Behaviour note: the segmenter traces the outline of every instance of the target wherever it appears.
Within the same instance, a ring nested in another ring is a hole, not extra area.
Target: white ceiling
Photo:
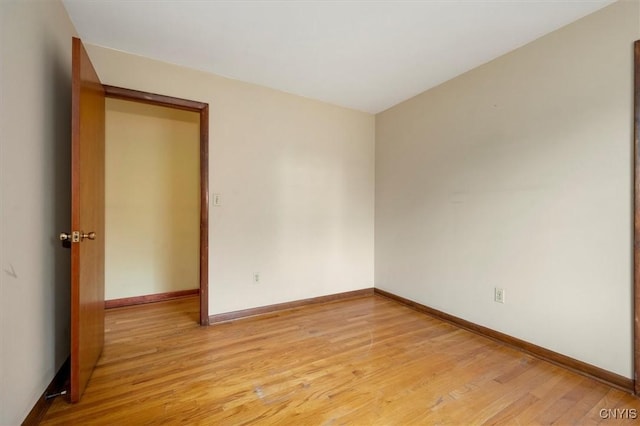
[[[614,0],[433,0],[395,1],[391,0],[307,1],[122,0],[63,0],[66,8],[81,38],[86,42],[189,67],[323,101],[372,113],[377,113],[612,3]]]

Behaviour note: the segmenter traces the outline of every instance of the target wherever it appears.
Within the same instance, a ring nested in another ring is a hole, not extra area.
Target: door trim
[[[134,306],[144,304],[175,300],[188,297],[199,296],[201,290],[197,289],[191,289],[187,290],[183,290],[137,296],[124,298],[105,300],[105,309],[111,309]]]
[[[208,243],[209,227],[209,157],[208,153],[209,133],[209,105],[206,103],[168,96],[108,85],[103,85],[106,97],[184,110],[199,113],[200,121],[200,213],[200,308],[199,322],[204,326],[209,325],[208,306],[208,275],[209,247]]]
[[[640,39],[634,43],[634,91],[633,95],[634,113],[634,146],[633,157],[634,179],[634,223],[633,246],[634,267],[633,268],[633,282],[634,336],[633,340],[634,360],[634,393],[640,396],[640,378],[638,377],[640,372],[640,318],[638,317],[640,314],[640,157],[639,159],[640,151]]]

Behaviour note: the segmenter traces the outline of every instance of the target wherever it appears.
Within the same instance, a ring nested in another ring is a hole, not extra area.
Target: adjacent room
[[[108,98],[105,107],[105,298],[107,308],[136,304],[160,294],[176,297],[198,295],[199,281],[199,115],[192,112],[117,99]]]
[[[637,422],[640,412],[639,266],[640,252],[640,163],[636,158],[640,121],[640,1],[232,1],[0,0],[0,424],[577,424]]]

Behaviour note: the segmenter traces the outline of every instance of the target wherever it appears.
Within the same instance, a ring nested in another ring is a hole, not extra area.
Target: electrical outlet
[[[253,275],[253,283],[255,284],[259,284],[260,282],[260,273],[258,272],[254,272]]]
[[[216,206],[221,206],[221,195],[217,193],[214,193],[213,196],[213,205]]]
[[[501,288],[496,288],[498,287],[494,288],[494,301],[498,303],[505,303],[505,290]]]

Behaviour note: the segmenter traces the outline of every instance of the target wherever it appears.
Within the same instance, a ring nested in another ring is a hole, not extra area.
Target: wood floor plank
[[[198,327],[198,298],[193,298],[108,310],[105,322],[105,349],[80,403],[71,405],[60,399],[53,403],[42,423],[46,425],[89,424],[201,424],[205,425],[282,424],[310,425],[339,424],[369,425],[442,424],[625,424],[629,419],[602,419],[601,409],[640,410],[640,401],[632,396],[415,311],[386,298],[372,296],[304,307],[206,327]]]

